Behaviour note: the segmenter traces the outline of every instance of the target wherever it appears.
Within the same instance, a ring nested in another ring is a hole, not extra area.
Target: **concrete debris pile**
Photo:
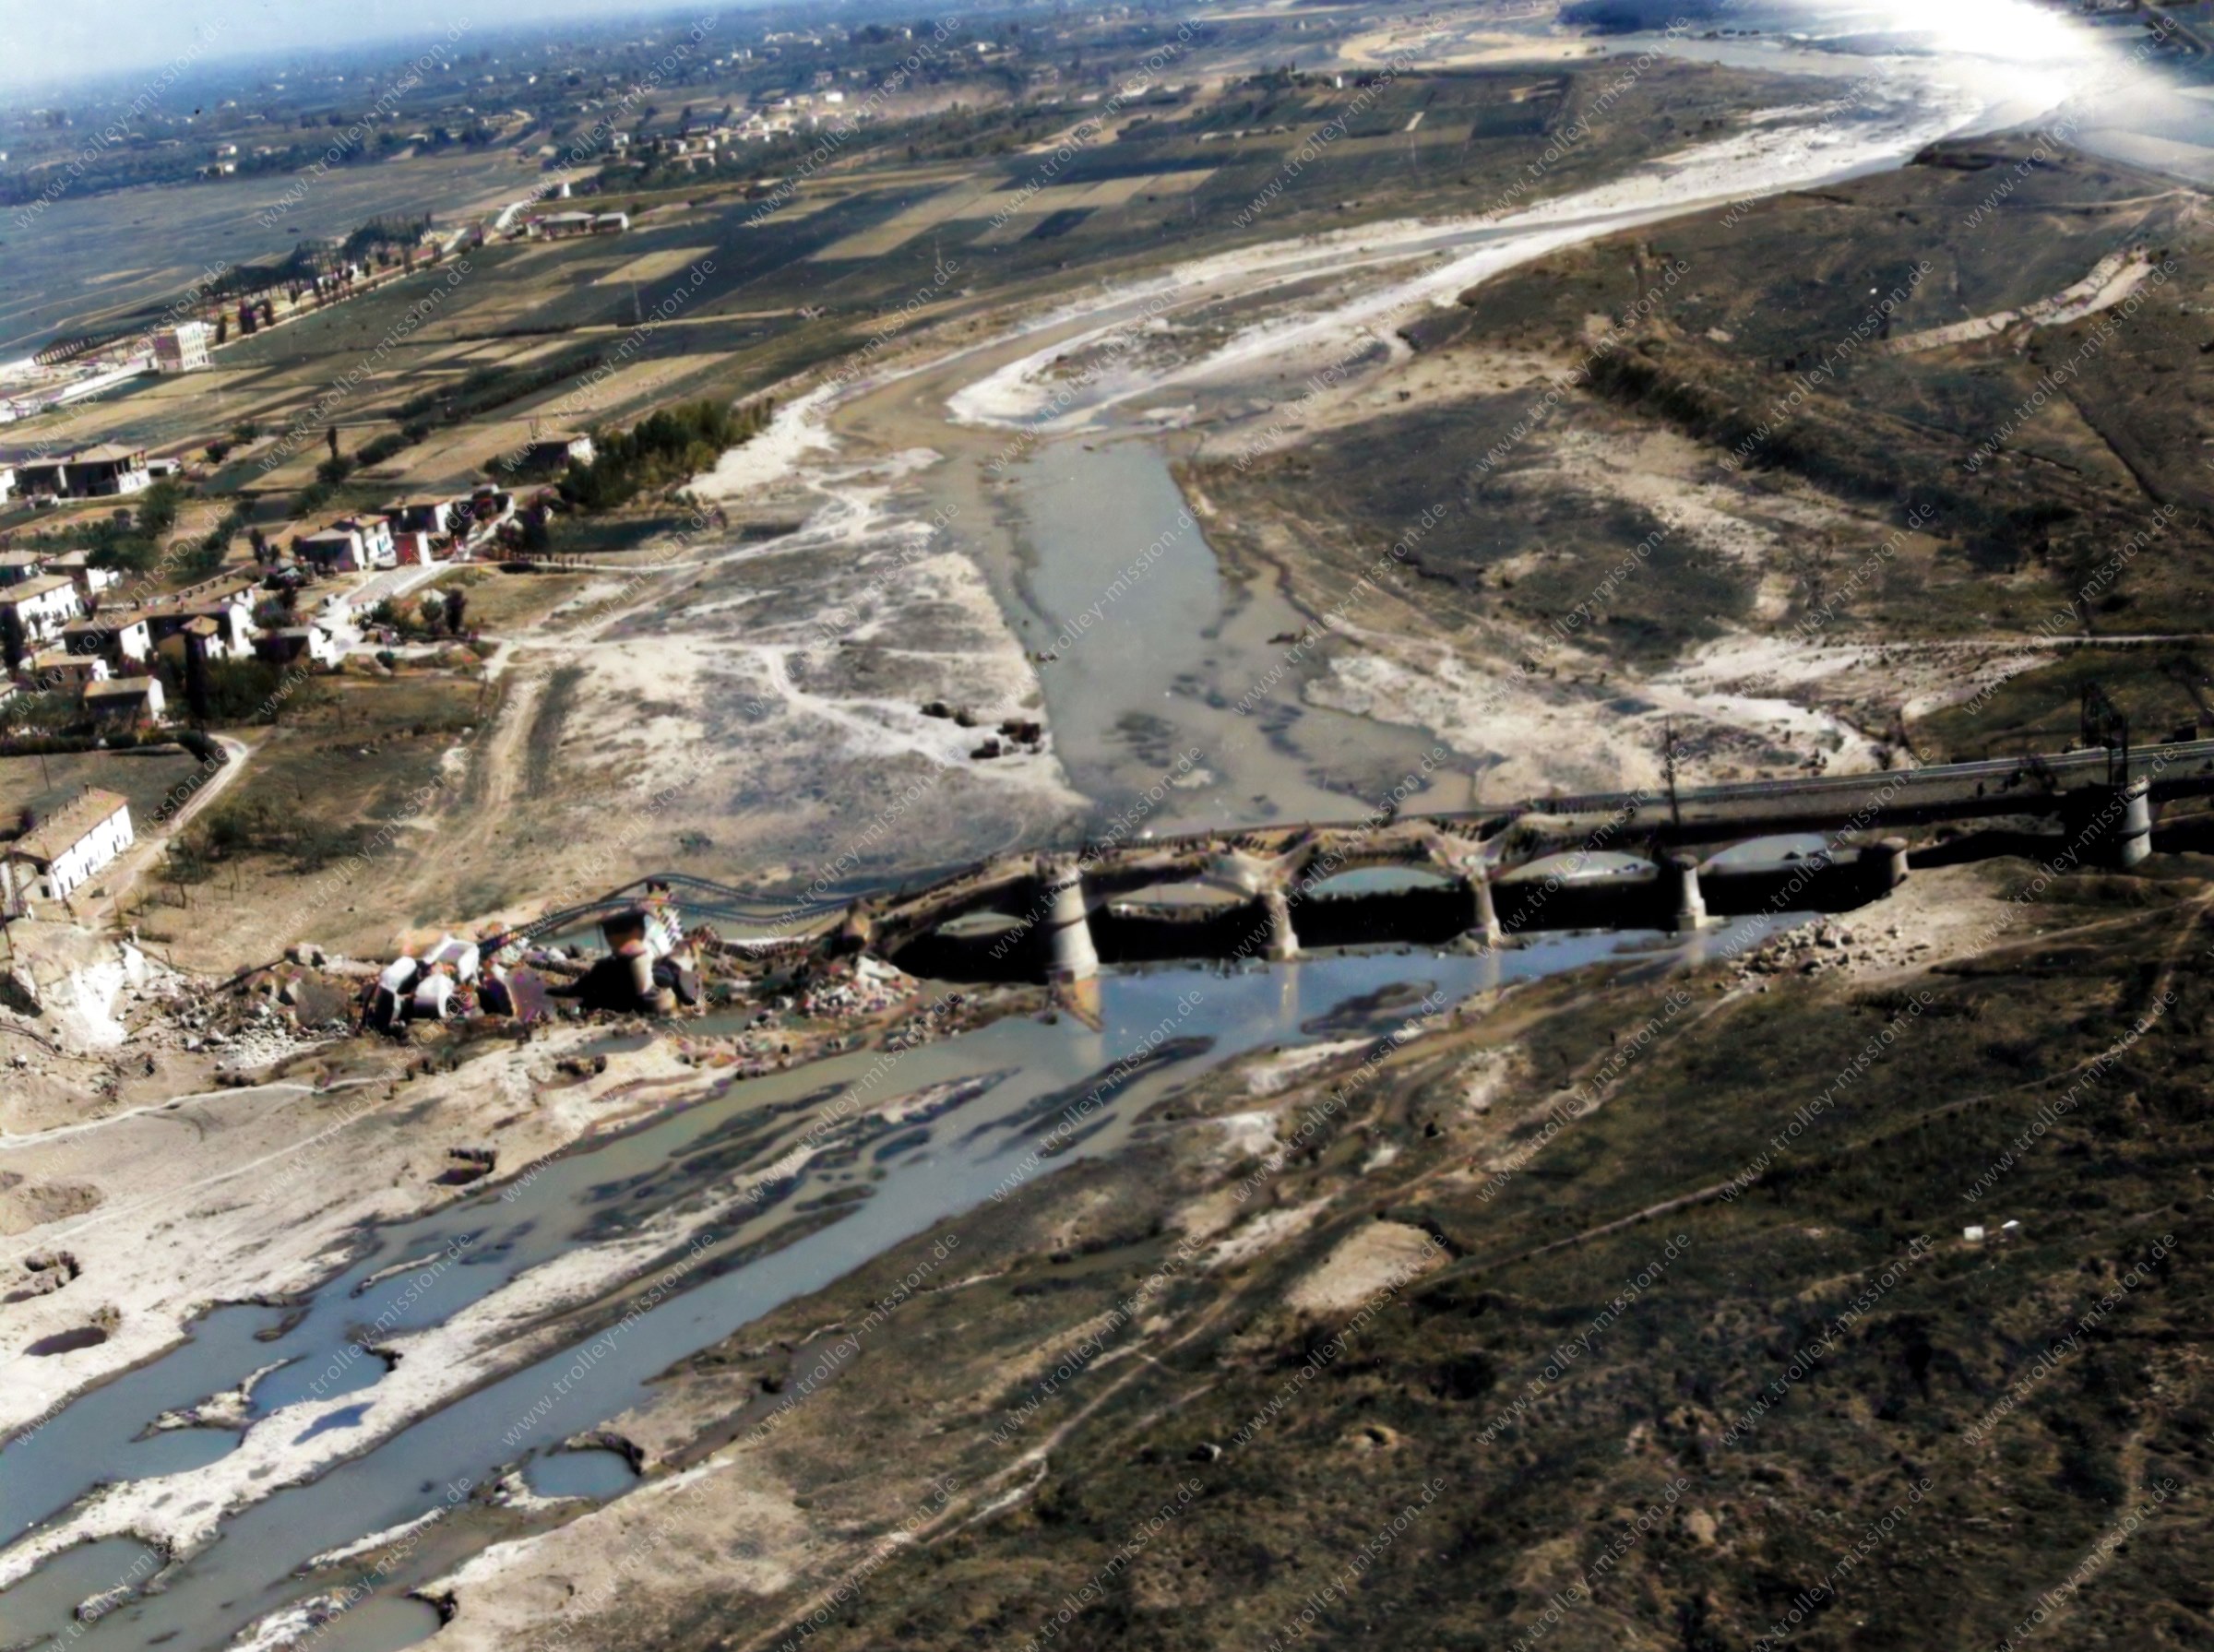
[[[810,1018],[820,1017],[880,1015],[912,996],[917,982],[893,965],[863,954],[854,958],[837,960],[811,971],[797,992],[798,1011]]]
[[[313,949],[321,965],[290,962],[252,971],[220,989],[194,993],[170,1016],[143,1029],[135,1041],[150,1057],[161,1049],[214,1056],[219,1080],[265,1068],[351,1032],[355,983],[342,971],[345,960],[331,960],[318,949]]]
[[[1776,976],[1815,976],[1860,969],[1892,969],[1907,967],[1934,949],[1927,940],[1902,945],[1898,924],[1888,925],[1879,933],[1867,927],[1856,929],[1824,919],[1779,934],[1737,964],[1736,978],[1741,982]],[[1761,979],[1759,991],[1768,991],[1768,982]]]

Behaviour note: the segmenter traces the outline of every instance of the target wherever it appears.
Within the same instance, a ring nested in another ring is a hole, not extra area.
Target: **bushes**
[[[417,438],[410,436],[403,432],[392,432],[376,436],[362,446],[356,457],[360,465],[372,466],[379,463],[402,450]]]
[[[100,750],[122,750],[143,746],[152,748],[171,743],[183,744],[173,734],[157,730],[139,731],[121,730],[100,735],[86,731],[65,732],[57,728],[36,733],[18,733],[0,739],[0,756],[58,755],[86,753]],[[67,702],[73,716],[76,703]]]
[[[173,863],[182,861],[180,870],[189,882],[213,863],[251,853],[287,855],[295,872],[311,873],[345,855],[355,852],[368,834],[361,826],[341,828],[299,819],[297,813],[264,800],[244,799],[220,804],[181,836],[172,852]]]

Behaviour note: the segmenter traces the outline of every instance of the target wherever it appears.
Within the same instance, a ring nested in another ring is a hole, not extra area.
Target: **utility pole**
[[[1663,767],[1672,822],[1679,829],[1682,824],[1678,789],[1678,736],[1672,719],[1664,722]]]

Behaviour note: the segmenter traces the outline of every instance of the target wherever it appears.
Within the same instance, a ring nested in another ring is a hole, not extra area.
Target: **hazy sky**
[[[359,0],[337,5],[328,0],[0,0],[0,87],[12,90],[65,79],[130,71],[156,76],[192,53],[201,64],[302,47],[337,46],[443,33],[451,27],[467,24],[464,39],[519,23],[579,18],[610,21],[632,14],[676,15],[684,0]],[[736,9],[731,0],[699,0],[698,15]]]

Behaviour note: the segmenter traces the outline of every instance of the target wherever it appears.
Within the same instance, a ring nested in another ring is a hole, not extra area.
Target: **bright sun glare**
[[[2032,65],[2053,65],[2094,55],[2095,46],[2089,31],[2050,8],[2026,0],[1878,0],[1875,9],[1894,19],[1890,26],[1900,32],[1923,36],[1942,51]]]

